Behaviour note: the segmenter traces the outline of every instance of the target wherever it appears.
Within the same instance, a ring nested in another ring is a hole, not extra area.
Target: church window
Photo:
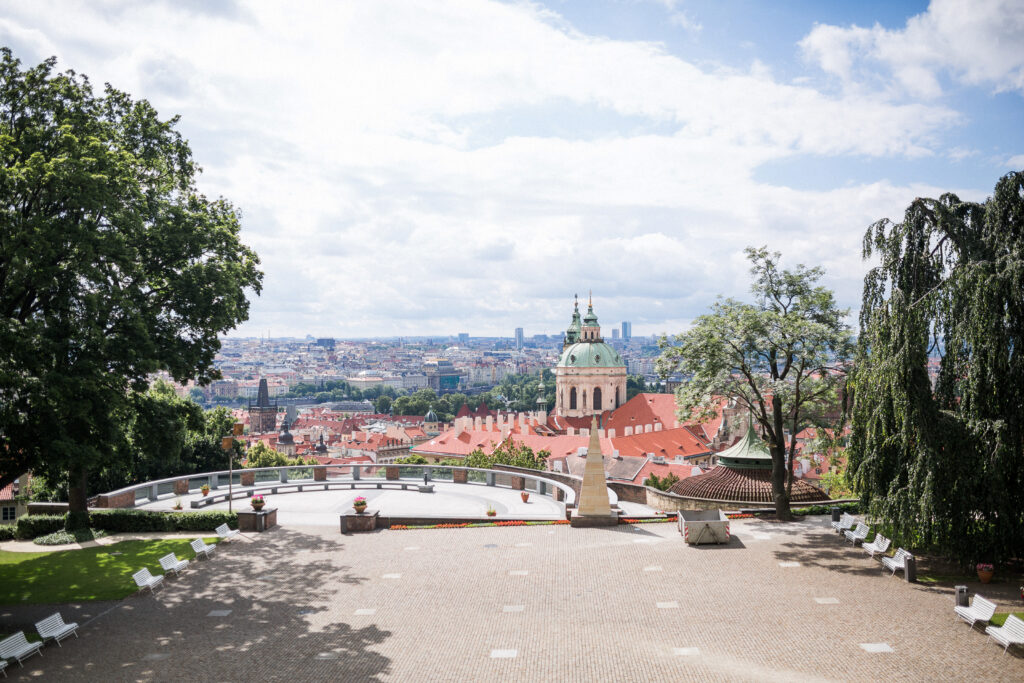
[[[593,394],[593,408],[596,410],[600,410],[602,407],[601,403],[602,393],[600,388],[595,388]]]
[[[577,391],[574,386],[570,391],[570,395],[569,408],[574,411],[577,407]]]

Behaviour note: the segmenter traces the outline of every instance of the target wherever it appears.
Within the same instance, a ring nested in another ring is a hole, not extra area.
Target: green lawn
[[[990,621],[991,625],[1002,627],[1008,617],[1008,613],[997,613],[993,615]],[[1024,612],[1015,612],[1014,615],[1020,619],[1024,620]]]
[[[154,574],[163,573],[158,559],[169,552],[175,552],[179,558],[192,560],[194,556],[189,539],[164,539],[123,541],[112,545],[84,549],[52,552],[20,552],[0,551],[0,604],[58,603],[97,600],[121,599],[135,592],[137,588],[132,578],[133,573],[146,566]],[[205,538],[208,544],[218,539]]]

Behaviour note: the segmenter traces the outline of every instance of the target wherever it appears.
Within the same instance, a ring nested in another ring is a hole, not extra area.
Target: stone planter
[[[524,503],[527,503],[529,499],[530,494],[527,492],[523,491],[522,493],[521,491],[521,498]]]
[[[241,510],[237,513],[239,530],[243,532],[261,532],[266,531],[277,525],[277,508],[268,508],[260,511],[254,510],[247,511]]]
[[[994,571],[977,570],[977,574],[979,579],[981,583],[985,584],[989,584],[994,575]]]
[[[357,514],[364,514],[366,509],[366,505],[354,505],[353,508]]]
[[[264,510],[263,509],[265,504],[261,503],[257,504],[258,503],[253,503],[251,506],[253,510],[258,511]]]
[[[377,528],[378,520],[378,510],[373,510],[366,514],[344,514],[340,515],[340,533],[367,532],[373,531]]]

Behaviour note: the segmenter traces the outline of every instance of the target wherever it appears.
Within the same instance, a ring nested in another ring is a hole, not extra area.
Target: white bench
[[[237,530],[233,530],[229,528],[228,524],[224,523],[216,528],[215,531],[221,540],[228,541],[241,533]]]
[[[878,553],[883,554],[888,550],[891,540],[880,534],[876,534],[875,539],[870,543],[866,543],[862,544],[862,548],[873,558],[874,554]]]
[[[5,670],[8,666],[8,662],[4,659],[0,659],[0,672],[4,672],[4,677],[7,678],[7,675]]]
[[[188,560],[179,560],[174,553],[170,553],[160,558],[159,563],[166,573],[172,571],[177,575],[188,566],[189,562]]]
[[[153,576],[146,567],[133,574],[133,578],[142,592],[147,588],[153,593],[156,586],[161,585],[164,579],[164,575]]]
[[[852,528],[856,525],[857,521],[856,518],[848,513],[843,512],[839,521],[833,521],[830,523],[833,529],[840,533]]]
[[[64,622],[60,613],[58,612],[43,620],[36,623],[36,629],[44,642],[52,638],[60,647],[60,641],[73,633],[77,639],[77,632],[78,624],[74,623],[68,624]]]
[[[913,557],[913,555],[904,549],[899,547],[893,557],[883,557],[882,560],[883,566],[890,569],[893,576],[897,570],[904,570],[906,566],[906,560]]]
[[[1010,645],[1016,644],[1024,646],[1024,621],[1010,613],[1002,627],[990,626],[986,627],[986,633],[999,643],[1004,645],[1004,654]]]
[[[216,549],[216,545],[211,544],[207,544],[200,538],[192,541],[191,546],[197,556],[204,555],[208,560],[212,552]]]
[[[959,606],[955,606],[956,619],[962,619],[969,623],[972,628],[979,622],[983,624],[987,623],[996,611],[996,604],[986,599],[979,595],[975,595],[970,607]]]
[[[853,530],[844,531],[845,538],[855,545],[860,542],[864,541],[870,532],[870,530],[868,526],[862,522],[858,522],[856,528]]]
[[[34,654],[38,652],[41,656],[42,642],[29,643],[23,631],[20,631],[0,641],[0,658],[5,659],[16,659],[21,667],[23,667],[22,661]]]

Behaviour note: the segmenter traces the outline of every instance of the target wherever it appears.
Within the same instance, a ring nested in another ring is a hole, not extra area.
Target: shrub
[[[13,525],[8,525],[0,525],[0,541],[11,540],[15,538],[15,531],[16,527]]]
[[[211,531],[221,524],[226,523],[232,528],[237,528],[237,514],[224,511],[163,512],[131,509],[114,509],[92,513],[92,527],[112,532],[175,531]]]
[[[81,529],[71,532],[62,529],[53,533],[35,538],[33,542],[38,545],[50,546],[53,545],[62,545],[72,543],[79,543],[103,537],[107,535],[105,531],[94,531],[90,529]]]
[[[832,507],[838,507],[841,512],[846,512],[856,514],[860,514],[861,507],[859,502],[851,502],[834,505],[815,505],[799,508],[793,508],[792,513],[798,515],[819,515],[830,514]]]
[[[17,519],[16,532],[16,537],[20,539],[31,539],[58,531],[64,529],[65,519],[65,515],[27,515]]]

